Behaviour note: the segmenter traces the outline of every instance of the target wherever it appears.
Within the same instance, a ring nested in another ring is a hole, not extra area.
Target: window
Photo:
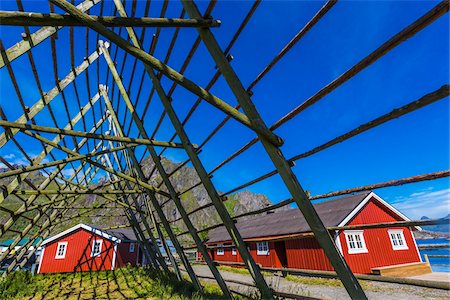
[[[102,244],[102,240],[94,240],[92,246],[92,251],[91,255],[92,257],[97,256],[99,256],[101,253]]]
[[[57,259],[61,259],[65,258],[66,253],[67,249],[67,246],[68,242],[59,242],[57,246],[57,249],[55,257]]]
[[[269,249],[268,242],[266,241],[264,242],[258,242],[257,245],[257,255],[268,255],[269,253]]]
[[[361,231],[355,231],[357,230],[353,231],[344,231],[344,233],[346,238],[348,249],[348,254],[367,253],[368,251],[365,242],[362,229]]]
[[[218,249],[217,247],[217,255],[224,255],[224,249],[221,245]]]
[[[130,243],[129,248],[129,252],[131,253],[135,251],[135,244],[134,243]]]
[[[232,255],[237,255],[236,248],[237,247],[232,247]]]
[[[407,250],[408,248],[403,232],[403,230],[388,230],[388,232],[391,242],[394,251],[395,250]]]

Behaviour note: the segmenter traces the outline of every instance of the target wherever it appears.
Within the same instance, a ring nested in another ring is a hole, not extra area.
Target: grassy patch
[[[218,266],[218,269],[224,271],[235,273],[237,274],[250,275],[249,271],[248,270],[244,268],[240,268],[228,266]],[[274,275],[270,272],[263,271],[261,272],[263,276],[272,276]]]
[[[248,270],[244,268],[239,268],[227,266],[218,266],[218,269],[224,271],[235,273],[237,274],[250,275],[250,274]]]
[[[97,298],[124,299],[218,299],[223,299],[223,295],[216,284],[205,284],[204,294],[198,293],[190,282],[184,280],[180,281],[172,274],[168,274],[154,269],[127,267],[111,271],[86,272],[80,273],[48,274],[32,276],[29,272],[22,271],[14,272],[0,280],[0,299],[93,299]]]
[[[342,287],[343,289],[343,285],[341,281],[337,279],[331,278],[309,277],[290,275],[286,275],[285,279],[289,281],[300,283],[308,285],[323,285],[333,287]],[[368,290],[372,290],[375,288],[370,283],[363,281],[359,281],[363,289]]]

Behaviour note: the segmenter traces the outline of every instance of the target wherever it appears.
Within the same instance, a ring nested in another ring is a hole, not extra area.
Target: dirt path
[[[450,299],[450,291],[405,285],[395,284],[391,283],[362,281],[368,298],[372,300],[385,300],[394,299],[399,300],[446,299]],[[330,286],[323,284],[307,284],[300,282],[294,282],[278,276],[265,276],[269,285],[277,291],[290,293],[325,299],[350,299],[348,295],[343,287]],[[221,270],[221,273],[225,280],[236,280],[245,282],[251,284],[253,281],[249,275],[235,273]],[[198,276],[212,276],[207,266],[202,266],[198,265],[193,267]],[[245,286],[229,283],[231,289],[248,294],[255,290]]]

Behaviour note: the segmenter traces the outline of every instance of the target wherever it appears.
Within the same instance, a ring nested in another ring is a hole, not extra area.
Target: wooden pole
[[[26,37],[26,39],[19,42],[14,45],[5,51],[0,56],[0,69],[2,68],[33,48],[38,45],[49,37],[55,34],[61,27],[43,27],[32,34]],[[77,4],[77,8],[84,12],[88,10],[101,1],[102,0],[86,0],[78,5]]]
[[[197,289],[201,291],[202,289],[201,285],[197,278],[195,273],[186,257],[167,220],[161,208],[160,210],[159,204],[153,192],[147,189],[146,192],[156,210],[158,215],[178,254],[185,267],[188,271],[190,278]],[[123,131],[107,94],[104,86],[100,86],[99,88],[104,100],[107,107],[110,110],[112,119],[115,125],[119,136],[123,136]],[[138,177],[142,180],[146,180],[146,178],[140,167],[140,165],[135,156],[133,151],[129,151],[129,155],[134,165]],[[179,269],[176,263],[173,259],[173,263],[179,277],[181,278],[181,273],[179,273]],[[169,247],[166,248],[170,251],[167,253],[170,257],[171,253]],[[161,242],[164,238],[161,232]]]
[[[279,173],[289,191],[295,200],[298,206],[315,235],[317,239],[340,278],[351,298],[360,299],[367,299],[365,294],[360,285],[334,243],[331,237],[298,181],[289,164],[279,148],[275,145],[266,140],[263,136],[257,133],[265,149]],[[258,124],[257,127],[269,130],[261,118],[244,87],[225,56],[211,31],[205,28],[200,29],[196,28],[200,36],[218,67],[234,94],[242,108],[253,124]],[[181,1],[190,18],[197,19],[202,17],[197,7],[192,0]]]
[[[111,174],[113,174],[128,181],[132,182],[141,186],[145,188],[153,191],[163,196],[167,197],[171,196],[168,193],[156,188],[142,180],[137,179],[127,174],[118,171],[112,168],[107,167],[91,159],[87,158],[86,161],[90,164],[95,166]],[[54,145],[59,149],[69,154],[74,155],[79,155],[74,151],[69,149],[63,146],[56,145],[49,140],[39,135],[35,136],[35,138],[47,144]]]
[[[32,119],[54,99],[71,83],[75,80],[76,77],[82,73],[101,55],[101,51],[95,51],[77,67],[70,72],[64,79],[59,82],[57,86],[53,88],[34,104],[27,113],[20,116],[15,122],[18,123],[27,123],[31,119]],[[12,138],[19,130],[14,128],[6,132],[0,133],[0,149],[4,146],[8,140]]]
[[[66,126],[65,129],[68,129],[78,123],[79,121],[89,110],[96,102],[99,98],[98,92],[81,110]],[[24,180],[26,179],[29,174],[25,173],[20,175],[19,177],[13,179],[6,187],[2,193],[0,193],[0,205],[8,195],[12,191]],[[40,154],[33,159],[33,164],[38,164],[55,148],[49,144]],[[58,145],[63,136],[59,135],[51,141]],[[101,120],[93,128],[97,128],[101,125],[105,118],[101,118]]]
[[[150,18],[146,17],[138,18],[108,16],[91,16],[95,21],[107,27],[219,27],[221,23],[217,20],[200,20],[173,18]],[[33,12],[9,11],[0,11],[0,25],[27,26],[87,26],[72,16],[52,13],[48,14]]]
[[[122,150],[124,149],[133,148],[139,145],[136,144],[128,144],[128,145],[92,153],[87,154],[83,155],[75,155],[61,160],[57,160],[50,162],[36,165],[32,165],[13,170],[0,173],[0,179],[3,178],[26,173],[47,168],[59,166],[64,165],[71,162],[82,160],[96,156],[99,156],[104,154]]]
[[[209,256],[208,252],[201,239],[198,235],[183,206],[182,205],[177,193],[170,180],[161,162],[160,158],[153,147],[149,146],[147,148],[163,181],[169,192],[175,204],[183,219],[183,221],[189,230],[195,242],[198,246],[198,250],[202,253],[208,266],[216,279],[216,280],[225,296],[231,298],[231,294],[227,286],[219,272]],[[106,47],[101,49],[106,53],[105,59],[113,75],[115,81],[130,113],[131,113],[133,120],[137,126],[142,137],[149,138],[141,120],[135,112],[135,109],[129,97]],[[134,31],[132,28],[127,28],[127,30],[131,40],[135,47],[141,48]],[[126,17],[125,9],[120,1],[114,1],[119,13],[122,17]],[[152,69],[148,67],[145,68],[152,78],[158,80]],[[154,87],[158,91],[161,87],[158,85]]]
[[[279,146],[283,144],[282,139],[266,129],[257,127],[255,127],[246,116],[222,100],[207,91],[176,71],[146,52],[130,44],[124,39],[98,22],[94,20],[88,15],[84,13],[68,2],[64,0],[49,0],[58,6],[68,13],[87,25],[89,27],[107,38],[129,54],[137,58],[147,65],[161,72],[169,78],[190,91],[208,102],[228,115],[232,116],[237,121],[259,133],[272,143]]]
[[[182,148],[181,144],[170,142],[164,142],[147,139],[132,138],[126,137],[121,137],[102,134],[97,134],[65,129],[27,124],[0,120],[0,126],[10,128],[14,128],[20,130],[30,130],[49,133],[59,134],[78,137],[83,137],[93,139],[97,139],[102,140],[119,142],[124,143],[129,143],[147,145],[176,148]]]
[[[144,192],[140,190],[96,190],[98,189],[90,190],[78,189],[76,190],[17,190],[10,193],[13,195],[50,195],[57,194],[61,195],[84,194],[91,195],[89,194],[96,195],[110,195],[133,194],[140,194]]]

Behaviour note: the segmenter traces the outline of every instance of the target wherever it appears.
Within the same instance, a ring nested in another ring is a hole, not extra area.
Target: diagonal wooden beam
[[[171,79],[211,104],[247,127],[259,133],[276,146],[281,146],[284,141],[266,128],[260,128],[257,123],[250,121],[248,117],[217,97],[176,71],[146,52],[130,44],[124,39],[87,15],[65,0],[49,0],[85,24],[90,28],[103,35],[122,49],[131,55],[137,58],[154,69],[159,71]]]
[[[86,70],[101,54],[100,50],[94,52],[87,58],[77,67],[70,72],[64,79],[59,82],[57,86],[53,88],[34,104],[27,113],[20,116],[15,122],[18,123],[25,123],[32,119],[41,111],[67,87],[71,83],[75,80],[75,78]],[[19,130],[14,128],[6,132],[2,132],[0,135],[0,148],[2,148],[12,136],[14,136]]]
[[[26,39],[17,43],[2,53],[0,57],[0,69],[4,67],[7,64],[9,64],[16,59],[54,34],[63,27],[55,27],[47,26],[49,27],[44,27],[38,30],[34,33],[26,37]],[[78,5],[77,4],[77,8],[84,12],[88,10],[101,1],[102,0],[86,0]]]
[[[92,159],[86,158],[86,162],[107,172],[115,175],[128,181],[139,185],[144,188],[152,191],[166,197],[170,197],[170,194],[152,186],[144,181],[135,178],[127,174],[120,172],[116,170],[111,167],[107,167],[100,163]],[[63,146],[54,144],[53,142],[39,135],[36,135],[35,138],[41,141],[50,145],[53,145],[62,151],[72,155],[78,155],[78,153]]]
[[[81,110],[73,119],[71,119],[64,129],[69,129],[73,127],[89,110],[99,99],[99,94],[97,93]],[[7,196],[9,191],[13,190],[19,185],[21,181],[25,180],[29,174],[28,173],[24,173],[10,182],[4,190],[0,195],[0,203],[2,203]],[[38,164],[55,148],[49,144],[40,154],[33,159],[33,164]],[[57,145],[64,136],[59,135],[52,140]],[[97,126],[100,126],[101,123],[93,127],[98,128]],[[100,120],[104,120],[103,118]]]
[[[287,188],[291,194],[313,232],[315,236],[340,278],[351,298],[356,299],[367,299],[367,298],[362,288],[334,243],[332,237],[326,229],[324,225],[297,179],[288,162],[279,148],[265,139],[264,137],[257,133],[267,153],[276,167]],[[269,129],[262,119],[239,78],[231,66],[221,49],[214,35],[206,28],[196,28],[199,34],[208,50],[238,101],[247,116],[260,127]],[[195,3],[191,0],[181,1],[190,18],[197,19],[202,17]],[[263,295],[263,297],[269,297],[269,295]]]
[[[186,269],[191,280],[198,290],[201,290],[202,288],[198,279],[180,244],[172,230],[162,210],[159,206],[159,204],[154,194],[151,190],[146,190],[146,194],[149,198],[156,210],[157,214],[163,225],[165,230],[170,238],[175,249]],[[117,133],[119,136],[123,136],[123,131],[107,94],[104,86],[100,86],[100,91],[107,107],[111,113],[111,117],[116,127]],[[129,150],[129,155],[133,163],[138,178],[145,180],[146,178],[132,150]],[[177,275],[181,279],[182,277],[177,262],[173,258],[169,248],[165,245],[168,251],[167,253],[171,259]],[[159,235],[161,236],[161,242],[164,238],[159,228],[155,226]],[[152,217],[152,222],[156,225],[155,219],[150,209],[149,211]]]

